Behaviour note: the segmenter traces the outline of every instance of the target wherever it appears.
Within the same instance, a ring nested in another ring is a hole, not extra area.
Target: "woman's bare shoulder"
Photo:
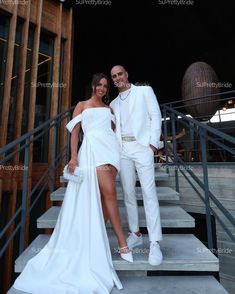
[[[84,101],[80,101],[82,102],[78,102],[75,108],[73,113],[73,117],[74,117],[80,114],[80,112],[81,114],[84,108]]]

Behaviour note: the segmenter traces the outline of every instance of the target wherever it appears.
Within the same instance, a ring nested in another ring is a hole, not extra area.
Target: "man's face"
[[[120,66],[116,66],[112,68],[111,73],[111,77],[113,81],[115,86],[119,88],[125,88],[128,83],[128,73]]]

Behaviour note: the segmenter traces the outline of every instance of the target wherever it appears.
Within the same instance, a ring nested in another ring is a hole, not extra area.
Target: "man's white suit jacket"
[[[149,146],[150,144],[158,148],[161,146],[160,139],[161,134],[162,118],[158,102],[153,90],[151,86],[136,86],[131,83],[131,91],[130,96],[129,107],[130,121],[133,132],[137,142],[145,146]],[[115,132],[121,145],[122,145],[121,132],[120,109],[120,104],[119,97],[116,97],[111,103],[110,105],[114,112],[116,119],[116,128]]]

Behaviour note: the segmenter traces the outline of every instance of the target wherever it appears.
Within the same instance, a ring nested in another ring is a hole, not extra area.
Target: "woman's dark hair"
[[[93,75],[91,85],[93,89],[94,86],[94,91],[96,91],[96,87],[97,87],[101,79],[103,79],[103,78],[107,80],[107,91],[106,95],[102,99],[105,104],[108,104],[109,102],[109,95],[110,83],[109,79],[105,74],[101,73],[97,73]]]

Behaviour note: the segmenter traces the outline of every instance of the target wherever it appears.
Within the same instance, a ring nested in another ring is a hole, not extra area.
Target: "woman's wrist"
[[[71,160],[72,161],[77,161],[77,156],[75,157],[76,156],[73,157],[72,155]]]

